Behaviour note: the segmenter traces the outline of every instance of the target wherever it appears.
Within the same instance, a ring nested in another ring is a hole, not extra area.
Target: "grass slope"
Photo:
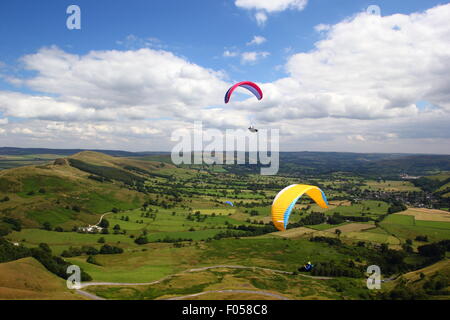
[[[32,258],[26,258],[18,260],[0,264],[0,300],[65,300],[82,299],[80,296],[67,289],[65,281],[59,278],[45,269],[39,262]]]

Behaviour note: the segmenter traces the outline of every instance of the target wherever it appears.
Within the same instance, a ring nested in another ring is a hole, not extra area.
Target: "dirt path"
[[[189,269],[185,271],[171,275],[165,277],[161,279],[155,281],[142,283],[126,283],[104,282],[90,282],[82,283],[79,290],[76,290],[76,292],[86,297],[96,300],[106,300],[100,297],[82,290],[80,289],[92,286],[148,286],[152,285],[157,284],[165,280],[180,274],[195,272],[199,272],[212,269],[224,268],[233,269],[243,269],[262,270],[277,273],[288,274],[292,276],[293,272],[286,271],[267,268],[257,267],[253,267],[234,265],[218,265],[212,266]],[[191,295],[179,297],[170,298],[170,300],[182,299],[208,293],[217,292],[221,293],[223,292],[246,293],[252,293],[275,297],[279,299],[288,300],[288,298],[275,294],[262,291],[236,290],[220,290],[216,291],[207,291]],[[328,280],[334,278],[328,277],[319,277],[300,274],[300,276],[314,279],[323,280]]]
[[[95,295],[82,290],[75,290],[75,292],[79,294],[92,300],[106,300],[106,299]]]
[[[243,293],[261,295],[267,296],[281,300],[290,300],[290,299],[281,295],[268,292],[261,291],[243,290],[216,290],[212,291],[205,291],[200,293],[183,296],[166,299],[169,300],[182,300],[188,298],[196,297],[202,295],[210,293]]]
[[[109,214],[112,214],[112,212],[107,212],[109,213],[105,213],[100,217],[99,222],[94,226],[98,226],[101,222],[104,217],[105,216]]]

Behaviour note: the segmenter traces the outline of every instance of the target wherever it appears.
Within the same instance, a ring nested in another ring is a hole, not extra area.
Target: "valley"
[[[122,157],[91,151],[55,157],[34,165],[17,166],[0,171],[0,234],[7,242],[0,245],[0,267],[25,259],[39,265],[41,260],[50,271],[48,259],[80,266],[90,279],[82,289],[87,296],[68,289],[60,291],[72,298],[87,299],[89,294],[104,299],[162,299],[183,298],[220,299],[224,297],[241,299],[377,299],[389,297],[393,291],[399,299],[411,293],[408,274],[426,268],[435,268],[421,279],[421,298],[450,298],[448,284],[438,290],[429,289],[431,281],[448,281],[450,225],[447,164],[430,162],[430,167],[424,168],[420,179],[406,180],[400,178],[406,160],[392,154],[388,160],[375,158],[373,163],[357,166],[352,172],[345,168],[331,171],[323,164],[341,157],[358,164],[362,155],[349,159],[347,154],[308,154],[310,168],[304,168],[305,154],[286,153],[278,176],[260,176],[254,166],[173,166],[167,154],[140,154]],[[321,209],[306,195],[295,204],[287,231],[277,231],[271,221],[271,204],[276,194],[285,187],[297,183],[317,185],[325,192],[329,201],[329,209]],[[397,280],[386,282],[381,291],[366,289],[366,267],[373,264],[380,265],[383,279],[405,278],[406,284]],[[389,169],[372,173],[378,162],[389,162]],[[310,260],[315,266],[312,272],[305,272],[300,269]],[[9,291],[0,291],[0,299],[11,299]],[[0,288],[12,286],[0,278]],[[397,177],[392,172],[394,166],[399,166]],[[20,290],[13,297],[20,299]],[[61,274],[54,276],[64,282]],[[414,168],[410,174],[419,174]],[[31,296],[24,292],[23,299]]]

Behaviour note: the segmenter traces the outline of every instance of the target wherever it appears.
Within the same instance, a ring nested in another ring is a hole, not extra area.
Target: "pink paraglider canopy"
[[[243,81],[245,82],[240,82],[232,86],[227,92],[224,99],[226,104],[227,103],[228,103],[230,99],[232,94],[237,87],[242,87],[248,90],[254,94],[257,98],[260,101],[263,97],[263,93],[259,86],[252,82],[248,81]]]

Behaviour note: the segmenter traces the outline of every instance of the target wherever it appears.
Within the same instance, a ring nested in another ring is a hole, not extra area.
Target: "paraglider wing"
[[[234,206],[234,204],[230,201],[226,201],[225,203],[231,205],[229,206]]]
[[[325,195],[322,190],[317,187],[309,185],[295,184],[287,187],[278,193],[273,202],[271,211],[272,215],[272,220],[275,226],[278,230],[282,231],[286,230],[286,228],[291,212],[299,198],[305,193],[311,198],[322,208],[328,208],[328,203]]]
[[[252,82],[248,81],[243,81],[245,82],[240,82],[232,86],[227,92],[224,99],[225,103],[228,103],[235,89],[239,87],[242,87],[248,90],[254,94],[257,98],[260,101],[263,97],[263,93],[259,86]]]

